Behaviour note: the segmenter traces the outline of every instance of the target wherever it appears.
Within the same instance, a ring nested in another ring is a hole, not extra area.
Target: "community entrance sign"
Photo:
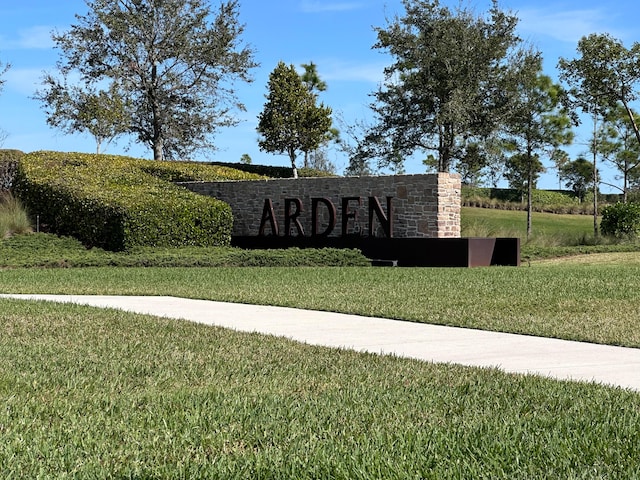
[[[245,248],[270,248],[307,247],[358,248],[376,263],[406,266],[469,266],[499,264],[519,265],[519,239],[476,239],[460,238],[460,178],[458,174],[438,173],[439,174],[365,177],[334,177],[214,182],[188,182],[180,184],[197,193],[212,196],[228,203],[231,207],[234,217],[232,244]]]

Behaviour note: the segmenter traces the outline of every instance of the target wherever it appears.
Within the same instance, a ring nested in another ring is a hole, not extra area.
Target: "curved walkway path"
[[[256,332],[284,337],[309,344],[351,349],[382,354],[389,354],[434,362],[454,363],[471,366],[496,367],[508,372],[540,375],[566,380],[591,381],[640,391],[640,349],[609,346],[529,336],[433,325],[344,314],[275,307],[228,303],[172,297],[55,295],[17,295],[7,294],[0,297],[73,303],[186,320],[248,332]]]

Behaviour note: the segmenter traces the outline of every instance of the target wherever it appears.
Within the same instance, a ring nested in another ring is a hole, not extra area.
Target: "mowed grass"
[[[532,266],[465,269],[343,267],[301,268],[101,268],[67,269],[21,269],[0,271],[0,291],[8,293],[108,294],[137,295],[169,295],[234,302],[273,305],[333,311],[430,323],[459,326],[636,347],[640,347],[640,266],[636,260],[620,265],[536,264]],[[631,253],[628,258],[637,258],[639,254]]]
[[[511,236],[526,239],[527,217],[526,211],[504,210],[467,207],[462,207],[461,212],[461,225],[463,232],[463,236]],[[560,244],[577,241],[593,235],[593,217],[588,215],[557,214],[538,212],[532,212],[532,241]]]
[[[5,478],[88,478],[175,479],[196,478],[331,479],[506,478],[636,478],[640,471],[640,394],[619,389],[502,373],[496,370],[442,365],[303,345],[268,336],[238,333],[213,327],[87,307],[4,300],[0,302],[0,477]]]
[[[610,387],[507,374],[494,370],[435,364],[303,345],[277,338],[121,312],[66,305],[0,299],[0,478],[301,478],[367,479],[372,478],[512,478],[640,478],[640,393]],[[169,295],[328,310],[640,347],[640,253],[618,254],[614,257],[590,256],[591,261],[536,262],[519,268],[419,269],[345,267],[299,268],[18,268],[0,271],[0,293],[136,294]],[[209,252],[182,252],[164,253],[162,262],[174,266],[187,253],[186,265]],[[82,253],[65,263],[65,245],[46,265],[84,264]],[[158,262],[158,256],[139,251],[133,265]],[[16,264],[24,263],[24,254],[15,254]],[[30,253],[39,255],[39,239]],[[92,252],[101,264],[104,253]]]

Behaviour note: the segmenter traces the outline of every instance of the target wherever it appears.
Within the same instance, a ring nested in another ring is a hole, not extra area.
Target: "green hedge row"
[[[504,202],[511,202],[520,203],[527,200],[517,189],[497,188],[467,187],[462,186],[462,197],[463,201],[476,199],[489,199]],[[532,199],[534,204],[570,205],[579,203],[578,199],[570,192],[550,190],[542,190],[534,189]]]
[[[191,180],[248,179],[257,176],[212,166],[193,165],[188,162],[155,162],[119,156],[41,151],[27,154],[20,160],[13,189],[15,195],[22,200],[29,212],[52,232],[75,237],[88,246],[95,246],[114,251],[126,250],[136,246],[224,246],[229,244],[233,220],[230,207],[225,203],[212,198],[198,195],[170,183],[171,179]]]
[[[209,165],[223,166],[249,173],[255,174],[271,178],[292,178],[293,174],[291,167],[283,167],[252,164],[238,163],[210,162]],[[303,167],[297,169],[299,177],[325,177],[336,176],[332,174],[318,170]]]

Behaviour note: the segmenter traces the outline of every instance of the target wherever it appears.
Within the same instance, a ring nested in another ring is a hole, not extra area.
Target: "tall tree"
[[[36,92],[35,98],[41,101],[47,117],[47,123],[53,127],[61,130],[66,133],[87,132],[94,137],[96,144],[96,152],[101,154],[101,148],[104,143],[108,143],[128,131],[129,123],[126,104],[114,82],[107,91],[102,90],[96,91],[78,85],[72,86],[67,85],[50,75],[46,75],[45,82],[48,86],[46,90]]]
[[[234,87],[236,81],[252,81],[249,72],[255,65],[252,49],[241,42],[244,26],[239,23],[238,0],[230,0],[221,4],[214,13],[206,0],[86,0],[90,11],[85,16],[77,15],[77,22],[69,31],[52,35],[61,55],[57,67],[64,80],[72,73],[79,74],[81,83],[89,89],[106,81],[114,81],[120,88],[120,94],[128,106],[128,131],[135,139],[151,148],[155,159],[186,157],[196,151],[215,148],[212,136],[219,127],[237,124],[233,111],[245,109],[237,99]],[[59,82],[45,81],[45,87],[51,94],[58,84],[66,85],[66,80]]]
[[[302,64],[304,72],[301,76],[302,83],[308,90],[310,94],[314,96],[317,102],[317,100],[319,93],[327,90],[327,84],[320,77],[317,71],[317,66],[313,61],[308,64]],[[337,129],[331,128],[327,133],[326,137],[320,145],[311,151],[307,150],[303,150],[304,156],[303,166],[307,168],[313,167],[310,164],[318,159],[326,157],[326,152],[319,152],[317,149],[321,146],[326,146],[333,140],[337,140],[339,134]],[[322,161],[319,165],[323,165]]]
[[[638,96],[637,87],[640,81],[640,43],[634,43],[630,49],[625,48],[621,41],[615,39],[608,34],[592,34],[582,38],[578,44],[577,50],[579,57],[572,60],[561,58],[558,64],[561,79],[570,86],[568,102],[571,106],[578,108],[591,117],[594,123],[594,131],[591,148],[593,156],[594,178],[594,235],[598,236],[598,207],[597,200],[598,188],[597,165],[598,148],[597,137],[597,122],[608,114],[619,102],[627,113],[631,127],[638,142],[640,145],[640,133],[631,104]],[[580,120],[576,115],[576,121]]]
[[[270,75],[268,87],[267,101],[260,115],[257,130],[261,137],[258,143],[261,150],[271,152],[288,155],[291,162],[294,178],[297,178],[296,158],[299,152],[307,152],[312,151],[319,147],[325,139],[331,128],[331,108],[316,104],[316,96],[308,90],[293,65],[288,66],[281,61]]]
[[[542,74],[542,60],[540,55],[528,53],[523,60],[523,67],[514,85],[517,99],[505,124],[505,132],[512,151],[516,152],[518,162],[512,162],[512,166],[521,169],[520,174],[526,179],[527,195],[527,238],[532,234],[532,194],[538,176],[544,169],[540,159],[545,155],[550,158],[559,146],[570,144],[573,139],[570,117],[563,111],[561,102],[562,88],[558,85],[553,83],[550,77]]]
[[[395,62],[385,69],[386,81],[374,95],[376,102],[371,106],[377,117],[377,122],[361,143],[359,157],[380,158],[379,164],[393,164],[416,152],[435,154],[438,172],[449,171],[453,161],[462,157],[466,140],[475,137],[486,137],[501,123],[508,109],[509,100],[506,85],[510,69],[518,66],[509,62],[520,40],[515,33],[518,18],[499,9],[495,0],[487,15],[477,15],[469,9],[459,8],[455,10],[440,6],[438,0],[402,0],[406,11],[405,16],[393,18],[386,28],[377,28],[377,41],[373,48],[389,52]]]

